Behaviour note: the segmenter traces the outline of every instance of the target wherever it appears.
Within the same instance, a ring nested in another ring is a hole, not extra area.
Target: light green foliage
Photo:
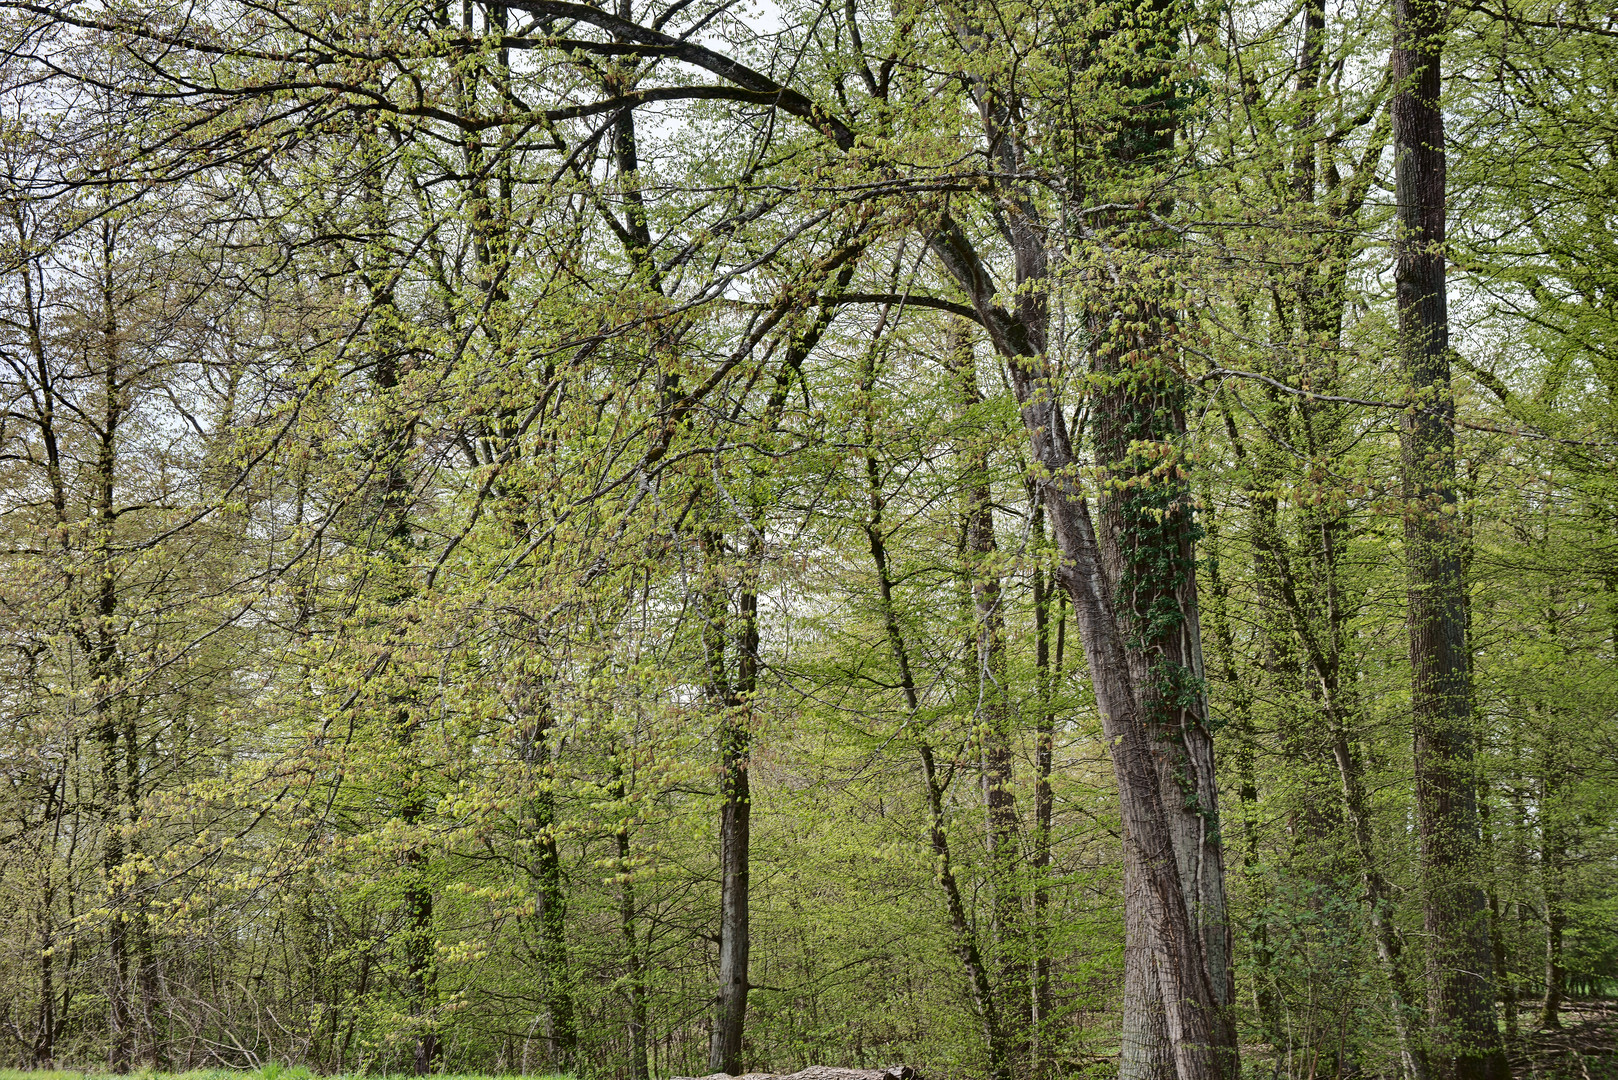
[[[1211,700],[1238,976],[1235,1018],[1253,1076],[1400,1075],[1389,975],[1422,979],[1398,427],[1403,400],[1393,352],[1385,12],[1363,4],[1122,7],[1090,1],[629,6],[642,38],[520,6],[303,0],[285,5],[101,5],[1,4],[0,268],[0,1060],[79,1080],[113,1069],[205,1080],[420,1073],[631,1077],[705,1074],[718,967],[720,738],[750,737],[752,942],[745,1062],[762,1069],[913,1063],[929,1078],[984,1076],[993,1056],[962,942],[978,947],[1019,1080],[1109,1074],[1117,1059],[1123,979],[1122,832],[1113,770],[1028,441],[1004,362],[930,245],[945,214],[1000,284],[999,302],[1048,304],[1054,381],[1089,498],[1162,479],[1167,502],[1132,504],[1131,536],[1167,534],[1180,498],[1197,498],[1196,611],[1173,596],[1189,550],[1113,585],[1157,592],[1134,644],[1201,631],[1200,663],[1157,674],[1166,701]],[[1508,1031],[1535,1026],[1557,978],[1569,1000],[1618,991],[1618,490],[1618,341],[1613,24],[1586,4],[1457,9],[1448,53],[1455,386],[1484,856],[1468,871],[1485,889]],[[1096,466],[1098,409],[1145,384],[1151,396],[1111,474]],[[984,779],[997,738],[1009,746],[1014,852],[996,854]],[[1016,198],[1043,216],[1048,273],[1018,289],[1011,240]],[[1380,963],[1366,871],[1383,877],[1402,960]],[[674,51],[696,43],[781,83],[769,92]],[[1027,145],[1026,173],[1010,174],[983,132],[986,112]],[[990,537],[971,537],[970,510],[987,505]],[[1363,843],[1345,788],[1364,788]]]

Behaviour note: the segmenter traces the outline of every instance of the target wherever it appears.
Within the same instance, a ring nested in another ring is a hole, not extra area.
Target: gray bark
[[[1435,1068],[1455,1080],[1504,1080],[1508,1072],[1495,1016],[1491,955],[1482,893],[1473,873],[1480,843],[1477,818],[1462,535],[1459,528],[1447,310],[1445,158],[1440,66],[1448,9],[1438,0],[1394,0],[1395,41],[1390,68],[1397,89],[1391,105],[1396,191],[1395,273],[1400,359],[1410,401],[1401,424],[1412,690],[1412,727],[1427,953],[1428,1006]]]

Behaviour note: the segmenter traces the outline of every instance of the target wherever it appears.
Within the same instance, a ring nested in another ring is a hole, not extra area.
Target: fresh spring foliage
[[[1357,1076],[1500,1080],[1503,1066],[1611,1072],[1618,939],[1618,20],[1582,0],[1428,3],[1021,0],[573,3],[566,0],[0,0],[0,1062],[266,1080],[413,1073],[630,1077],[909,1063],[930,1078]],[[1438,109],[1440,242],[1411,241],[1411,139],[1400,101]],[[1449,342],[1417,379],[1405,263],[1436,262]],[[1431,101],[1388,61],[1420,24],[1442,45],[1442,96]],[[1418,640],[1441,597],[1457,652],[1440,671]]]

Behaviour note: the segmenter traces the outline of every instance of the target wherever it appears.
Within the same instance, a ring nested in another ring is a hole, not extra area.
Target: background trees
[[[297,1061],[322,1070],[565,1070],[636,1077],[837,1060],[1020,1079],[1110,1069],[1157,1078],[1268,1069],[1290,1075],[1462,1071],[1498,1018],[1507,1036],[1587,1022],[1586,997],[1613,991],[1613,537],[1609,122],[1584,88],[1609,82],[1612,26],[1575,7],[1458,10],[1423,25],[1448,62],[1448,246],[1420,242],[1396,212],[1396,149],[1433,151],[1432,136],[1389,122],[1390,101],[1423,103],[1424,46],[1389,74],[1390,11],[1071,4],[598,6],[525,2],[182,9],[6,6],[4,488],[4,1039],[11,1060],[163,1067]],[[1456,655],[1442,725],[1448,778],[1477,803],[1435,846],[1411,817],[1419,789],[1406,563],[1441,540]],[[1401,320],[1391,249],[1450,266],[1448,347],[1409,395]],[[1458,1027],[1446,950],[1465,937],[1493,976]],[[1431,932],[1465,895],[1449,946]]]

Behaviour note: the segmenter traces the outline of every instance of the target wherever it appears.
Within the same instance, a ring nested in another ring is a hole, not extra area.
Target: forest
[[[123,1073],[522,1074],[616,1080],[905,1064],[926,1080],[1600,1080],[1618,1071],[1618,11],[1585,0],[0,0],[0,1066]]]

